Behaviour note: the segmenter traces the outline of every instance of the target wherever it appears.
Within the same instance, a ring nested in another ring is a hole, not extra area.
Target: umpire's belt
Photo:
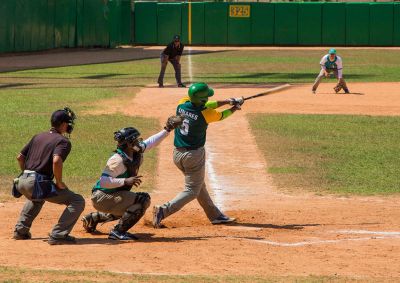
[[[31,177],[32,176],[36,176],[36,172],[31,170],[24,170],[22,175],[21,176],[25,178]]]
[[[52,180],[52,178],[46,175],[44,175],[40,174],[35,171],[29,170],[24,170],[21,176],[22,177],[26,178],[30,177],[34,176],[32,177],[37,177],[39,174],[43,180],[48,180],[46,181]]]

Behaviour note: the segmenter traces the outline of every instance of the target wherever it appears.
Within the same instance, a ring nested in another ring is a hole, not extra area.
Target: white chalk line
[[[214,193],[214,201],[217,207],[218,207],[223,210],[224,208],[224,186],[222,182],[222,177],[218,176],[214,168],[213,163],[215,153],[212,152],[208,146],[206,146],[206,165],[209,182],[209,184]]]
[[[254,242],[275,246],[286,247],[298,247],[310,245],[327,244],[332,244],[344,242],[355,241],[363,241],[385,239],[400,239],[400,232],[373,231],[365,230],[339,230],[335,231],[329,231],[330,233],[355,234],[368,234],[373,236],[368,237],[352,238],[339,239],[329,240],[315,240],[296,242],[291,243],[289,242],[279,242],[266,240],[256,239],[245,239],[243,240]],[[237,239],[238,238],[232,237],[228,238],[233,238]]]
[[[361,230],[338,230],[336,231],[329,231],[332,233],[352,234],[362,234],[381,235],[387,235],[396,236],[400,236],[400,232],[383,231],[379,231]]]

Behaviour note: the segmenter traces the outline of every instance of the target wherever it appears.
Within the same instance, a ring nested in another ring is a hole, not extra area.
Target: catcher
[[[182,124],[183,116],[172,116],[169,117],[163,130],[143,141],[140,137],[140,133],[135,127],[129,127],[123,128],[114,133],[114,138],[117,142],[117,148],[115,152],[108,160],[105,168],[100,178],[92,189],[92,196],[91,198],[93,206],[97,211],[88,214],[82,218],[83,226],[87,233],[91,233],[95,231],[98,224],[119,219],[117,223],[110,232],[108,238],[115,240],[138,240],[136,236],[128,232],[142,217],[150,204],[150,195],[145,192],[130,192],[133,186],[138,187],[142,182],[138,172],[143,160],[143,153],[155,147],[168,136],[170,131]]]
[[[154,228],[161,228],[161,221],[167,217],[178,211],[191,201],[197,199],[212,224],[223,224],[235,221],[235,219],[227,216],[218,209],[210,197],[204,180],[205,174],[205,154],[206,131],[210,123],[220,121],[232,115],[235,111],[240,109],[244,101],[243,97],[217,101],[208,101],[209,97],[213,96],[214,90],[204,83],[195,83],[188,89],[188,96],[180,100],[176,112],[178,114],[183,114],[185,118],[181,127],[174,130],[175,131],[173,160],[178,169],[184,174],[185,180],[184,190],[177,195],[174,199],[159,206],[154,206],[153,211],[153,224]],[[221,111],[215,109],[224,105],[231,105],[231,108]]]
[[[320,62],[321,70],[314,83],[312,89],[313,94],[315,94],[318,87],[323,77],[329,77],[331,72],[333,72],[338,81],[337,85],[334,88],[335,93],[338,93],[342,88],[346,94],[350,93],[342,74],[342,61],[341,57],[337,56],[335,48],[331,48],[327,54],[323,56]]]

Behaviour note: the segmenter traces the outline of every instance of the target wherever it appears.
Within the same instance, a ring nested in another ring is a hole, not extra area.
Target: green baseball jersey
[[[223,118],[223,114],[214,109],[203,106],[196,106],[192,104],[188,98],[184,98],[179,101],[179,103],[177,107],[176,114],[183,114],[185,118],[181,127],[175,129],[175,133],[174,142],[175,147],[183,147],[196,149],[205,145],[206,139],[206,133],[209,123],[219,121]]]

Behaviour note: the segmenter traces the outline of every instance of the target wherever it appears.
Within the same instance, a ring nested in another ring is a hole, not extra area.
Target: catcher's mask
[[[194,105],[199,106],[204,105],[208,100],[208,98],[214,95],[214,90],[211,88],[205,83],[193,83],[189,88],[188,93],[190,100]]]
[[[55,128],[57,128],[64,122],[68,124],[67,131],[68,134],[71,134],[74,128],[74,122],[77,117],[76,116],[74,112],[68,107],[64,107],[64,109],[58,110],[54,112],[53,113],[51,117],[51,126]]]
[[[130,147],[134,149],[135,151],[139,151],[140,147],[138,146],[139,144],[142,140],[140,137],[140,133],[136,128],[132,127],[126,127],[114,132],[114,138],[118,143],[118,148],[124,149],[129,146]]]

